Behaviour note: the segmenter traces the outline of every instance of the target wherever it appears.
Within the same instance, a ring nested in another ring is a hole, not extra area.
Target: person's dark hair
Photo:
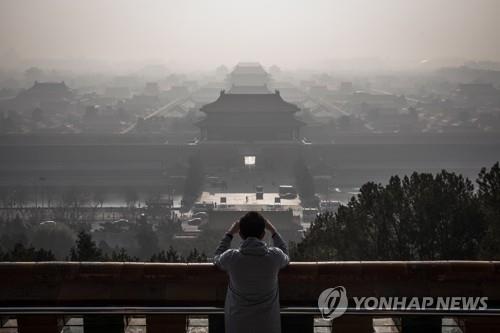
[[[261,237],[264,232],[265,228],[266,221],[264,217],[260,213],[253,211],[247,213],[242,217],[241,217],[239,222],[240,234],[243,239],[245,239],[248,237],[257,237],[257,238]]]

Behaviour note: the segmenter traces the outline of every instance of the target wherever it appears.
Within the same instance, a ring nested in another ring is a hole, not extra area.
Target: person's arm
[[[233,237],[233,235],[226,233],[222,239],[220,241],[218,246],[215,251],[215,257],[219,256],[224,253],[224,252],[230,248]]]
[[[238,232],[239,228],[239,223],[235,222],[225,234],[215,251],[214,264],[218,267],[223,270],[227,270],[227,263],[230,257],[230,251],[226,251],[230,248],[234,234]]]
[[[282,250],[285,255],[289,255],[288,248],[288,247],[285,242],[281,236],[278,232],[277,232],[272,235],[273,243],[274,246]]]
[[[289,256],[288,247],[283,239],[277,230],[270,222],[266,220],[266,229],[271,233],[274,247],[278,248],[280,253],[280,267],[285,267],[289,262]]]

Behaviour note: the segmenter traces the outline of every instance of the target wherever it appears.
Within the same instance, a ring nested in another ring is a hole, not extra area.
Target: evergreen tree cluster
[[[54,261],[55,257],[53,253],[49,250],[41,249],[37,249],[33,247],[26,247],[21,243],[17,243],[11,251],[4,252],[0,247],[0,262],[9,262],[13,261],[20,262],[43,261]]]
[[[358,196],[352,198],[346,206],[341,206],[335,214],[329,213],[320,215],[311,226],[302,242],[291,247],[293,260],[439,260],[462,259],[500,259],[500,168],[497,162],[490,170],[483,168],[478,176],[476,189],[470,180],[454,173],[443,171],[435,175],[426,173],[414,173],[408,177],[400,178],[394,175],[385,186],[371,182],[363,185]]]
[[[141,260],[137,257],[129,255],[125,248],[113,249],[110,254],[104,252],[93,240],[91,235],[85,231],[80,231],[74,247],[71,248],[70,253],[66,260],[70,261],[87,262],[137,262]],[[51,251],[43,249],[37,249],[33,247],[25,247],[21,242],[14,246],[12,250],[4,252],[0,246],[0,261],[10,262],[19,261],[23,262],[34,261],[55,261],[56,259],[54,255]],[[208,258],[205,253],[199,252],[196,248],[192,249],[186,257],[181,254],[170,245],[167,251],[163,250],[156,253],[152,254],[149,260],[151,262],[167,262],[171,263],[178,262],[207,262]]]

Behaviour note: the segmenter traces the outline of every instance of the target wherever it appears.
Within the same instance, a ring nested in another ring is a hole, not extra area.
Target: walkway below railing
[[[85,333],[103,332],[111,333],[124,331],[131,316],[144,316],[148,333],[163,332],[185,332],[189,317],[195,315],[207,315],[210,333],[223,332],[222,308],[227,282],[226,275],[210,264],[105,263],[85,263],[51,262],[47,263],[0,263],[0,328],[16,319],[18,333],[42,332],[59,333],[71,317],[82,317]],[[293,263],[280,273],[280,295],[282,306],[283,332],[313,332],[314,318],[322,316],[317,307],[318,296],[324,289],[339,286],[345,286],[349,298],[358,297],[488,297],[488,308],[481,310],[378,310],[357,309],[351,304],[344,315],[331,321],[333,332],[374,332],[374,318],[389,318],[395,323],[393,332],[441,332],[444,318],[450,318],[462,332],[500,332],[500,262],[453,262],[339,262]]]

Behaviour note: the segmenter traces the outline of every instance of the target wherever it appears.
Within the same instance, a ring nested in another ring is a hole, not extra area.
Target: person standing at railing
[[[258,212],[249,212],[238,221],[233,224],[224,236],[215,252],[214,264],[229,275],[229,283],[224,308],[226,333],[280,333],[281,329],[278,278],[279,271],[289,264],[288,248],[284,241],[273,225]],[[231,241],[237,232],[243,240],[239,249],[230,249]],[[274,246],[268,246],[263,240],[266,230],[270,233]]]

